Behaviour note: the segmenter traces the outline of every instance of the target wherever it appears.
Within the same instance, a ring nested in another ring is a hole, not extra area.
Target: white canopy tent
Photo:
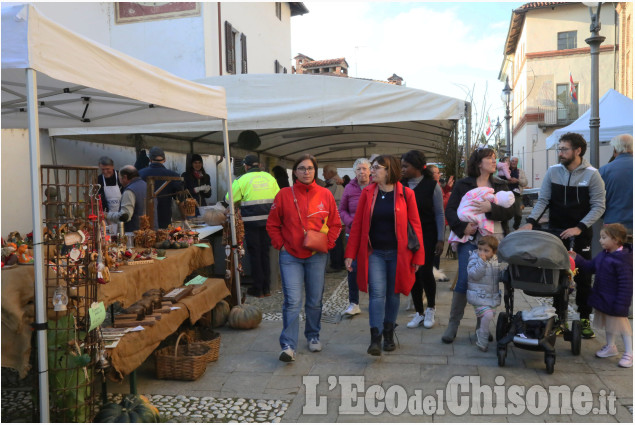
[[[378,153],[398,155],[412,149],[422,149],[433,162],[441,146],[456,134],[456,122],[466,116],[466,102],[456,99],[408,87],[361,79],[311,75],[283,74],[253,75],[245,74],[207,78],[196,81],[206,85],[220,85],[226,89],[232,151],[236,156],[254,152],[292,162],[305,152],[315,155],[321,164],[331,163],[337,166],[350,167],[356,158]],[[129,145],[127,135],[133,133],[141,135],[145,145],[160,145],[178,150],[178,143],[185,149],[201,153],[220,154],[222,143],[219,123],[211,122],[188,123],[98,128],[75,127],[52,129],[49,135],[105,143]],[[252,130],[258,133],[262,143],[250,146],[237,142],[239,133],[244,130]]]
[[[599,142],[609,141],[614,137],[620,134],[633,134],[633,100],[621,94],[613,89],[609,89],[599,101],[599,111],[600,119]],[[565,127],[555,130],[550,136],[546,138],[546,149],[549,149],[557,145],[560,136],[569,132],[579,133],[588,141],[590,137],[589,123],[591,110],[589,109],[573,123]]]
[[[2,8],[2,128],[28,128],[29,137],[34,249],[35,263],[35,303],[40,397],[39,404],[42,422],[49,422],[49,407],[46,341],[46,298],[43,278],[42,231],[39,144],[39,129],[75,126],[86,128],[96,125],[147,124],[171,121],[188,121],[217,120],[225,150],[225,156],[229,158],[225,89],[217,87],[205,86],[182,79],[76,34],[46,18],[33,5],[17,5]],[[232,241],[236,244],[235,233],[232,226]]]

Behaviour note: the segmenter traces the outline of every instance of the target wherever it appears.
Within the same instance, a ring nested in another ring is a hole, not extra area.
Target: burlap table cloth
[[[221,300],[230,295],[223,279],[207,279],[201,286],[202,291],[184,298],[173,306],[181,308],[162,315],[160,320],[153,326],[148,326],[141,332],[131,332],[125,335],[114,349],[108,350],[112,367],[108,375],[111,380],[119,382],[143,363],[167,336],[175,332],[179,326],[189,317],[193,325],[204,313],[210,310]]]
[[[98,286],[98,300],[103,302],[107,306],[119,300],[125,308],[140,299],[143,293],[150,289],[161,288],[168,290],[182,284],[185,278],[195,270],[213,264],[214,260],[212,249],[191,246],[186,249],[166,250],[166,260],[157,260],[152,264],[121,267],[123,273],[111,273],[111,281],[107,284]],[[21,378],[25,377],[30,367],[29,363],[31,332],[30,324],[34,321],[34,267],[26,265],[2,270],[1,312],[2,334],[2,367],[9,367],[18,371]],[[53,315],[50,319],[55,319],[54,313],[49,309]]]
[[[1,275],[2,279],[1,286],[1,329],[2,335],[1,340],[2,358],[1,363],[2,367],[7,367],[17,370],[21,379],[26,376],[31,367],[29,362],[31,350],[31,323],[35,321],[34,310],[34,275],[33,266],[18,266],[7,270],[3,269]]]

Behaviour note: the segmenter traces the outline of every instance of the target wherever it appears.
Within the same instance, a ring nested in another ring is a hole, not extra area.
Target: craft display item
[[[167,229],[158,229],[156,232],[156,241],[157,243],[169,240],[170,236],[170,231]]]
[[[140,230],[146,230],[151,228],[149,218],[147,215],[143,215],[139,217],[139,222]]]
[[[122,314],[131,315],[136,315],[135,319],[138,320],[142,320],[145,318],[146,310],[143,306],[136,304],[134,304],[126,308],[121,312]]]
[[[184,212],[186,216],[195,216],[196,214],[196,209],[197,203],[195,199],[191,198],[188,198],[183,202],[184,206]]]
[[[34,263],[33,257],[30,254],[28,250],[28,245],[24,244],[19,246],[17,252],[18,263],[22,265],[29,265]]]
[[[164,291],[163,289],[151,289],[143,294],[143,299],[147,298],[151,300],[153,305],[154,310],[155,309],[161,309],[162,307],[162,303],[163,299]]]
[[[140,230],[134,231],[134,244],[136,247],[151,248],[155,246],[156,236],[155,231],[150,229]]]
[[[181,299],[189,295],[194,290],[193,286],[185,286],[183,287],[178,287],[173,289],[166,294],[163,298],[166,301],[177,302]]]

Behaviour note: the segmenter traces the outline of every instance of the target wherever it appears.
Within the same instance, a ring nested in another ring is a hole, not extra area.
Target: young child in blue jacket
[[[587,303],[595,309],[594,320],[594,328],[599,329],[604,328],[606,333],[606,344],[596,353],[596,357],[605,358],[619,355],[615,342],[617,335],[621,335],[625,347],[625,351],[618,365],[627,368],[633,367],[633,354],[632,331],[628,317],[629,309],[632,299],[633,291],[632,246],[625,243],[627,236],[627,231],[622,224],[615,223],[605,225],[600,232],[600,245],[604,250],[591,260],[586,260],[572,251],[568,252],[575,260],[576,266],[587,273],[595,273],[595,281]]]

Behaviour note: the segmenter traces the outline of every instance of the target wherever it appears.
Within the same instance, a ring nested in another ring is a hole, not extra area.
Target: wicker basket
[[[178,338],[174,347],[166,347],[156,351],[155,355],[156,367],[156,378],[161,379],[188,380],[192,381],[196,380],[205,373],[207,365],[207,356],[210,350],[209,346],[202,343],[192,343],[189,336],[185,333],[181,333]],[[185,335],[188,344],[182,347],[179,354],[179,344],[180,340]]]
[[[210,362],[218,361],[221,338],[221,335],[213,330],[204,328],[196,327],[196,328],[185,330],[186,334],[196,343],[201,343],[206,345],[211,348],[207,356],[207,361]]]

